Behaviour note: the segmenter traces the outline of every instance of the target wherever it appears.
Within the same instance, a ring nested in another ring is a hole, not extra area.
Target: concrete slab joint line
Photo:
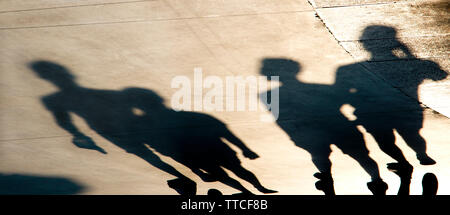
[[[404,3],[408,3],[415,2],[415,0],[308,0],[309,3],[315,8],[321,9],[322,8],[331,8],[352,7],[369,6],[378,5],[395,4]]]
[[[343,47],[342,46],[340,43],[340,42],[327,25],[325,21],[324,21],[319,13],[316,9],[317,8],[316,4],[314,0],[308,0],[308,1],[312,6],[315,13],[315,16],[321,21],[323,25],[336,41],[347,53],[353,57],[347,50]]]
[[[25,9],[13,10],[6,10],[4,11],[0,10],[0,13],[5,13],[22,12],[31,11],[44,10],[55,9],[70,8],[79,7],[98,6],[110,5],[121,4],[127,4],[143,2],[148,2],[157,1],[155,0],[124,0],[126,1],[108,2],[95,3],[87,4],[81,4],[69,5],[65,5],[49,7],[45,7],[39,8],[41,7]]]
[[[203,19],[214,19],[230,17],[235,17],[256,16],[290,14],[311,12],[312,10],[306,1],[291,8],[288,4],[278,8],[270,8],[270,5],[264,4],[258,5],[261,7],[254,10],[248,7],[233,7],[233,4],[227,3],[222,5],[216,6],[209,4],[200,9],[193,6],[188,7],[172,6],[169,1],[144,0],[128,1],[78,5],[55,5],[39,8],[34,8],[19,10],[0,11],[0,30],[9,30],[39,28],[62,27],[93,25],[121,24],[126,23],[153,22],[179,21]],[[59,19],[53,19],[50,17],[62,17]],[[217,7],[225,11],[217,11]],[[91,0],[94,1],[108,1],[106,0]],[[210,3],[215,1],[209,1]]]
[[[316,8],[317,6],[314,0],[308,0],[309,4],[310,3],[313,8]]]

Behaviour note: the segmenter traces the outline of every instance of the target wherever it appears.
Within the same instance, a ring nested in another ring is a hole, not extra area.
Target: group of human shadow
[[[336,146],[359,163],[372,179],[367,185],[369,190],[375,195],[385,195],[388,185],[381,179],[377,163],[370,157],[361,132],[357,129],[357,125],[363,126],[376,140],[381,150],[397,161],[388,165],[389,169],[399,175],[402,180],[401,194],[409,193],[409,183],[412,171],[412,167],[395,143],[394,130],[398,132],[405,141],[416,153],[421,165],[431,165],[436,162],[426,153],[426,142],[419,132],[422,127],[423,115],[417,96],[418,87],[424,79],[441,80],[449,74],[439,69],[438,65],[430,61],[414,59],[418,75],[412,74],[410,82],[415,88],[416,96],[406,96],[392,87],[383,87],[384,82],[371,75],[358,63],[341,67],[337,70],[335,83],[331,85],[307,83],[298,80],[297,76],[302,70],[300,63],[293,60],[281,58],[267,58],[262,61],[261,74],[268,76],[279,76],[280,87],[264,93],[268,95],[274,90],[279,90],[279,116],[276,122],[286,133],[296,145],[310,153],[312,161],[319,171],[314,176],[319,179],[315,187],[328,195],[335,195],[330,161],[331,143]],[[238,147],[246,158],[255,159],[259,156],[250,149],[219,120],[206,114],[174,110],[165,106],[162,98],[153,91],[140,88],[128,88],[121,90],[103,90],[83,87],[77,84],[74,76],[64,66],[48,61],[35,61],[30,63],[30,67],[39,77],[52,83],[58,88],[57,92],[43,97],[42,102],[53,115],[58,125],[73,136],[73,144],[80,148],[95,150],[105,154],[107,152],[79,130],[72,121],[70,112],[82,117],[91,128],[110,142],[176,178],[168,181],[168,185],[182,195],[196,195],[196,183],[162,160],[154,151],[171,158],[187,167],[205,182],[219,181],[246,194],[252,193],[238,181],[227,174],[224,168],[251,184],[261,193],[272,193],[277,192],[263,186],[252,172],[242,166],[236,152],[225,143],[223,139]],[[365,47],[373,56],[383,52],[395,59],[401,59],[393,54],[393,49],[400,49],[412,58],[408,48],[398,40],[392,46],[374,49]],[[345,103],[355,107],[356,120],[349,120],[340,110]],[[395,29],[383,26],[368,26],[364,32],[379,30],[395,34]],[[427,179],[426,182],[435,183],[437,180]],[[392,69],[392,73],[405,74]]]

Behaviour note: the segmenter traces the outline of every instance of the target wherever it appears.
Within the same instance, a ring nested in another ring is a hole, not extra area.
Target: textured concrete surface
[[[417,0],[309,0],[310,3],[316,8],[338,7],[345,7],[357,5],[367,5],[382,4],[386,4],[398,2],[415,1]]]
[[[407,85],[415,81],[386,75],[384,67],[403,67],[388,55],[379,55],[376,62],[366,62],[369,58],[359,38],[362,28],[372,24],[395,26],[400,40],[413,51],[416,64],[423,68],[418,58],[433,61],[444,71],[448,71],[448,28],[432,19],[417,23],[406,18],[408,4],[394,4],[398,7],[397,20],[385,12],[387,6],[380,5],[316,9],[306,0],[261,1],[183,0],[128,1],[124,0],[44,1],[0,1],[0,75],[0,187],[24,184],[29,187],[29,193],[98,194],[178,194],[166,184],[174,176],[155,167],[113,142],[91,125],[88,116],[70,112],[73,124],[108,153],[80,148],[72,143],[73,136],[58,125],[42,99],[61,90],[37,75],[28,65],[33,62],[44,60],[63,66],[74,76],[79,88],[93,91],[104,90],[115,95],[130,87],[146,89],[154,92],[164,99],[166,107],[170,107],[170,98],[178,90],[171,88],[171,80],[178,75],[193,77],[194,68],[202,68],[204,76],[214,75],[219,77],[261,75],[264,59],[288,59],[299,63],[300,68],[292,84],[279,84],[283,96],[281,110],[288,111],[279,117],[284,121],[265,123],[259,121],[260,115],[268,111],[203,112],[221,121],[260,158],[252,160],[244,157],[241,150],[229,143],[244,167],[255,175],[264,186],[281,194],[323,194],[315,188],[313,174],[318,171],[312,162],[310,153],[292,140],[293,136],[290,131],[299,125],[289,123],[298,119],[291,108],[303,107],[305,119],[299,124],[321,126],[343,116],[353,122],[359,113],[365,116],[388,116],[423,117],[423,127],[419,132],[427,142],[427,152],[438,163],[430,166],[420,165],[413,150],[408,147],[399,133],[395,132],[396,142],[409,162],[414,166],[411,188],[411,194],[422,194],[421,177],[427,172],[435,173],[440,181],[438,194],[449,194],[450,169],[449,118],[436,112],[448,108],[448,79],[419,83],[421,107],[412,95],[417,91],[417,85]],[[355,159],[343,153],[339,147],[331,145],[332,170],[337,194],[371,194],[366,185],[370,177]],[[361,125],[355,126],[362,135],[371,157],[378,165],[381,177],[389,185],[388,194],[396,194],[400,179],[386,168],[386,164],[395,161],[381,151],[376,141]],[[198,194],[206,194],[211,187],[230,195],[239,191],[220,182],[205,182],[182,163],[148,145],[150,150],[168,164],[197,183]],[[102,109],[109,100],[75,96],[75,104],[86,102],[89,115],[103,115],[125,105],[111,100],[112,107]],[[358,88],[356,99],[372,106],[361,113],[349,104],[342,103],[340,108],[323,104],[333,104],[344,95],[335,93]],[[148,111],[149,116],[164,123],[151,129],[159,132],[155,141],[169,137],[170,133],[188,130],[187,126],[171,130],[164,127],[172,120]],[[256,194],[260,194],[253,186],[226,169],[228,174]],[[120,112],[111,112],[112,117],[99,120],[119,124]],[[371,38],[381,40],[373,47],[379,47],[389,43],[393,38]],[[422,43],[413,42],[420,37],[431,38]],[[305,133],[306,137],[315,142],[314,133]],[[345,81],[337,85],[337,71],[341,71],[339,80]],[[299,89],[290,97],[290,88]],[[10,188],[0,193],[10,193],[15,191]],[[405,25],[400,29],[395,23]],[[19,189],[15,193],[27,193]],[[292,97],[297,102],[289,103]]]

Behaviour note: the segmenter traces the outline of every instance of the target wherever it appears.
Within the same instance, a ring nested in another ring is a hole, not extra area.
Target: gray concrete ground
[[[374,172],[365,151],[356,152],[352,149],[367,147],[370,157],[377,163],[380,176],[388,185],[387,194],[396,194],[400,183],[399,177],[386,169],[386,163],[396,162],[382,150],[373,135],[377,130],[384,136],[395,135],[397,145],[414,169],[411,184],[411,194],[422,194],[422,175],[433,172],[440,182],[438,194],[450,194],[450,179],[449,110],[448,3],[437,1],[385,1],[227,0],[134,0],[30,1],[0,0],[0,193],[51,193],[74,194],[177,194],[166,182],[177,177],[141,159],[135,147],[129,147],[136,137],[147,137],[146,150],[197,183],[198,194],[206,194],[212,187],[226,194],[239,193],[237,189],[220,182],[207,182],[187,167],[194,160],[199,160],[205,172],[223,155],[204,152],[210,146],[204,145],[188,153],[187,160],[176,149],[174,138],[195,138],[184,135],[200,133],[207,137],[222,129],[221,125],[203,119],[204,115],[181,115],[169,111],[171,98],[178,90],[170,87],[174,76],[185,75],[193,79],[194,68],[202,68],[204,76],[214,75],[224,80],[226,76],[256,76],[278,71],[280,78],[280,118],[275,122],[260,122],[260,114],[268,114],[268,110],[223,112],[217,111],[201,112],[214,117],[221,122],[252,151],[260,156],[256,159],[249,159],[227,138],[226,148],[234,149],[243,167],[254,174],[264,187],[275,190],[280,194],[323,194],[314,187],[317,180],[313,175],[318,169],[311,160],[313,156],[321,156],[331,142],[330,158],[336,194],[372,194],[365,184],[372,179],[366,172]],[[48,67],[30,67],[30,62],[48,61],[62,67],[53,67],[54,71],[61,72],[63,67],[75,78],[76,84],[66,92],[63,86],[73,86],[64,78],[39,76],[36,72]],[[127,103],[128,95],[155,95],[164,99],[165,108],[154,110],[155,102],[149,109],[141,108],[138,103]],[[438,163],[432,165],[420,165],[411,146],[418,136],[426,140],[427,154]],[[81,148],[72,143],[74,130],[70,125],[74,125],[107,153]],[[142,111],[154,125],[143,125],[146,135],[129,132],[130,128],[141,128],[132,118],[142,116]],[[261,194],[233,168],[224,171],[252,192]],[[290,72],[292,79],[287,79],[283,72]],[[140,88],[136,94],[126,94],[136,88]],[[72,123],[65,119],[69,113]]]

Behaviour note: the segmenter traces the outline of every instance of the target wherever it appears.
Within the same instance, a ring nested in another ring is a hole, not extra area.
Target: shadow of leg
[[[416,117],[409,119],[408,123],[404,123],[397,126],[396,130],[402,137],[410,148],[411,148],[416,152],[416,156],[419,161],[421,165],[433,165],[437,162],[427,155],[426,150],[426,140],[420,135],[420,131],[422,127],[423,123],[421,114],[420,117]]]
[[[419,160],[421,165],[432,165],[437,164],[435,163],[437,162],[427,155],[426,150],[426,142],[424,138],[420,135],[418,130],[406,131],[405,131],[401,129],[397,129],[400,134],[407,144],[410,147],[416,152],[416,156],[418,160]]]
[[[314,178],[315,177],[320,180],[315,183],[316,190],[317,189],[321,191],[324,192],[325,195],[330,196],[335,196],[334,183],[331,173],[331,162],[329,159],[330,152],[328,150],[325,154],[324,152],[323,155],[319,156],[319,152],[314,155],[312,153],[312,160],[316,167],[318,168],[320,172],[314,174]]]
[[[226,168],[230,170],[239,177],[249,182],[250,183],[259,191],[266,194],[279,192],[278,191],[272,190],[266,188],[262,185],[254,174],[243,167],[242,168],[241,164],[235,164],[237,165],[230,166],[226,166]]]
[[[135,147],[130,147],[126,148],[127,152],[135,155],[146,161],[153,166],[161,170],[174,176],[178,177],[178,178],[167,181],[169,187],[175,190],[181,195],[196,195],[196,183],[182,174],[172,166],[168,164],[161,160],[158,156],[148,149],[142,146]]]
[[[409,164],[402,152],[395,144],[395,138],[394,134],[392,130],[378,130],[371,132],[372,135],[377,142],[381,150],[395,160],[400,163],[405,163]]]
[[[379,173],[379,169],[377,163],[369,156],[368,151],[363,151],[365,152],[357,153],[350,153],[349,155],[356,160],[371,177],[372,181],[367,183],[368,189],[376,196],[382,196],[386,195],[386,192],[388,188],[388,186],[381,178]]]

